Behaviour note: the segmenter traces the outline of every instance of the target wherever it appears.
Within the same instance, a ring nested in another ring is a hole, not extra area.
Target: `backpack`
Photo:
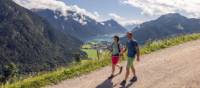
[[[121,52],[120,45],[119,43],[118,46],[119,54]]]

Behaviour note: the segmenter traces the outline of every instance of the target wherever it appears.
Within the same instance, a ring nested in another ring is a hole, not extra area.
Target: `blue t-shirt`
[[[128,52],[127,54],[129,54],[126,56],[131,57],[135,57],[135,56],[137,52],[136,46],[137,48],[138,46],[138,44],[136,40],[130,40],[127,42],[127,46]]]

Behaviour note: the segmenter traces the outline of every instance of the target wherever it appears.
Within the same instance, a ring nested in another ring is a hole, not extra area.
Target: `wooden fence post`
[[[100,59],[98,48],[96,49],[97,51],[97,57],[99,61]]]

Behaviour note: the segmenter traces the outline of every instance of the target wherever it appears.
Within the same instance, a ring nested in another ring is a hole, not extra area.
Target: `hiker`
[[[137,81],[137,78],[134,66],[134,64],[133,64],[135,60],[135,56],[137,55],[137,60],[139,63],[140,59],[140,52],[139,47],[137,41],[133,38],[133,34],[131,32],[127,32],[127,35],[128,41],[127,41],[125,49],[123,50],[122,51],[120,54],[124,55],[122,54],[128,50],[127,55],[127,62],[126,71],[125,78],[121,83],[122,86],[125,86],[127,80],[130,73],[130,69],[132,70],[133,76],[131,80],[130,81],[130,82],[134,82]]]
[[[118,74],[121,74],[123,67],[118,64],[120,58],[119,54],[120,56],[120,50],[121,52],[120,48],[119,37],[118,36],[114,36],[113,38],[113,42],[110,48],[112,49],[110,49],[112,53],[112,72],[110,76],[109,75],[108,79],[112,79],[114,77],[115,67],[118,67],[120,70]]]

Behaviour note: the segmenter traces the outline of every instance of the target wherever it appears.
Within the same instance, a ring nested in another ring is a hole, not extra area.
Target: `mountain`
[[[75,59],[76,53],[80,52],[79,48],[82,43],[81,41],[75,38],[70,35],[65,34],[60,31],[56,30],[46,21],[42,18],[31,11],[28,10],[18,5],[11,0],[0,0],[0,55],[0,79],[2,76],[2,74],[5,74],[2,69],[6,70],[5,68],[11,64],[14,64],[19,70],[20,74],[25,74],[31,72],[37,72],[47,70],[51,70],[59,66],[63,66],[68,64],[69,63]]]
[[[152,21],[146,22],[141,24],[140,27],[135,27],[137,28],[133,29],[137,31],[131,31],[133,32],[136,39],[142,44],[146,43],[145,42],[154,40],[163,39],[169,37],[171,37],[186,34],[196,33],[200,32],[200,21],[199,19],[189,18],[183,16],[177,13],[171,13],[161,16],[157,19]]]
[[[83,14],[78,13],[74,11],[67,10],[67,15],[63,15],[59,10],[55,11],[48,9],[32,9],[32,11],[39,15],[43,18],[47,20],[55,29],[60,30],[64,33],[67,34],[69,34],[83,41],[89,40],[96,37],[96,36],[100,35],[116,33],[121,33],[126,31],[126,29],[124,28],[115,21],[113,20],[106,21],[101,23]],[[108,25],[111,24],[112,26]]]
[[[124,26],[128,31],[137,31],[133,29],[135,29],[135,28],[140,26],[140,24],[128,24]]]
[[[104,30],[108,33],[125,33],[127,30],[116,21],[113,19],[109,19],[111,20],[108,20],[100,23],[105,27],[106,30]]]

